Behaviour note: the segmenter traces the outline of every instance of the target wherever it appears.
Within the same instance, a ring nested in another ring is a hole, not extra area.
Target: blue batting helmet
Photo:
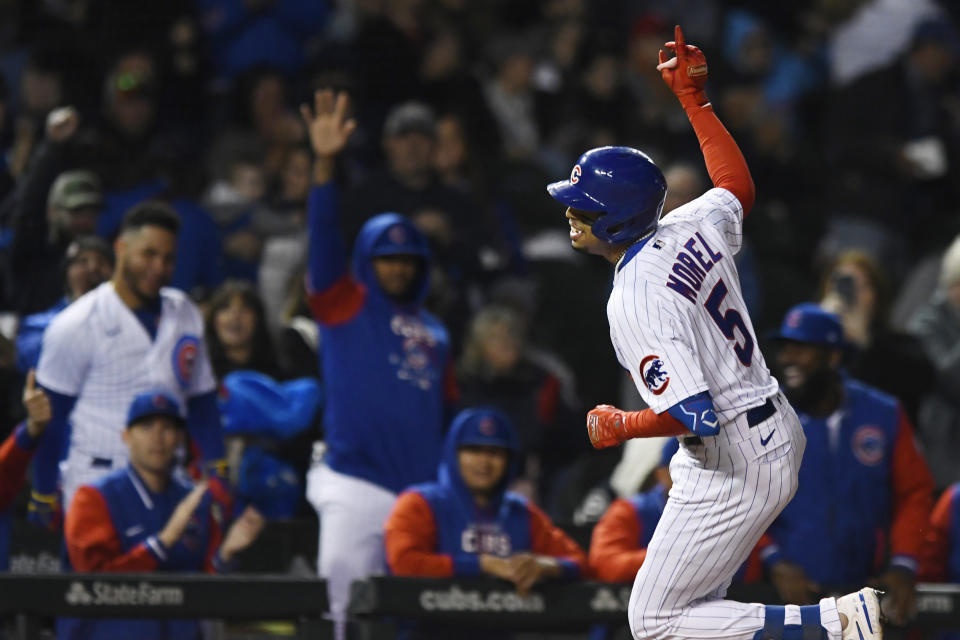
[[[615,244],[637,239],[656,226],[662,211],[667,191],[666,181],[661,171],[645,153],[629,147],[609,146],[589,150],[579,158],[568,179],[550,184],[547,189],[551,196],[568,207],[587,211],[606,212],[593,223],[591,230],[596,237],[608,243]]]

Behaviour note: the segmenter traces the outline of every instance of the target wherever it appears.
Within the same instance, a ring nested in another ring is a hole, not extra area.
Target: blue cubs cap
[[[473,446],[492,446],[504,448],[513,451],[519,451],[519,445],[516,432],[510,419],[498,409],[491,407],[478,407],[464,410],[457,415],[450,429],[457,429],[456,447]]]
[[[132,402],[128,411],[126,426],[131,426],[135,423],[146,418],[156,416],[166,416],[172,418],[179,426],[185,426],[185,421],[181,413],[179,405],[175,398],[165,391],[155,390],[137,395]]]
[[[382,228],[370,248],[370,256],[374,257],[390,255],[411,255],[425,258],[429,256],[428,242],[421,232],[408,220],[398,214],[388,213],[376,216],[382,224]]]
[[[825,310],[816,304],[808,302],[796,305],[789,310],[784,317],[779,332],[773,335],[773,339],[786,340],[838,349],[843,349],[847,346],[844,340],[842,323],[837,315]]]

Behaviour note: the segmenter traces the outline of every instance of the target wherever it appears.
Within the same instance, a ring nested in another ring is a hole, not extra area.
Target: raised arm
[[[677,96],[687,115],[699,140],[708,172],[714,187],[727,189],[735,195],[742,205],[745,217],[755,201],[755,188],[746,162],[737,144],[716,116],[704,90],[708,69],[704,54],[696,47],[685,43],[681,28],[678,24],[675,28],[675,40],[664,45],[677,55],[669,60],[664,50],[660,50],[658,69],[667,85]]]
[[[14,198],[14,208],[13,217],[14,235],[11,247],[11,262],[15,271],[25,270],[41,253],[41,249],[48,239],[49,228],[47,219],[46,206],[49,191],[59,173],[66,168],[69,160],[69,143],[79,127],[79,115],[73,107],[63,107],[50,112],[45,129],[45,138],[36,150],[25,173],[21,176]]]
[[[346,118],[349,102],[346,93],[335,94],[330,90],[320,90],[315,93],[313,109],[306,105],[301,105],[301,114],[305,122],[314,156],[313,185],[308,200],[308,244],[307,287],[310,307],[316,319],[324,324],[336,324],[346,321],[356,313],[363,301],[363,288],[348,276],[346,243],[340,233],[338,194],[333,179],[336,157],[342,150],[356,125],[355,120]]]

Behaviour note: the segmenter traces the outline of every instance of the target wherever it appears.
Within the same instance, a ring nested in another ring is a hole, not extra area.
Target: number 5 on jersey
[[[711,317],[722,333],[729,340],[734,341],[733,349],[741,363],[745,366],[750,366],[754,347],[754,342],[740,312],[732,307],[723,312],[720,307],[728,293],[727,285],[720,279],[714,287],[704,305]],[[742,343],[736,341],[735,329],[739,329],[742,339]]]

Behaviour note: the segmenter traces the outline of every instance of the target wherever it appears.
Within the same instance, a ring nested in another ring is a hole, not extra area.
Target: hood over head
[[[504,477],[496,489],[496,494],[491,501],[491,506],[498,506],[507,487],[517,475],[518,467],[519,440],[511,420],[501,410],[488,406],[464,409],[453,419],[445,441],[442,458],[439,468],[439,482],[452,488],[463,498],[472,500],[470,493],[462,479],[459,469],[457,452],[459,448],[470,445],[493,446],[505,448],[510,452],[510,457]]]
[[[428,292],[431,255],[426,237],[419,231],[409,219],[397,213],[390,212],[376,215],[364,224],[357,237],[353,253],[353,267],[356,278],[370,290],[385,295],[376,278],[371,259],[379,256],[394,255],[413,255],[421,258],[423,264],[411,301],[418,304],[424,300]]]

